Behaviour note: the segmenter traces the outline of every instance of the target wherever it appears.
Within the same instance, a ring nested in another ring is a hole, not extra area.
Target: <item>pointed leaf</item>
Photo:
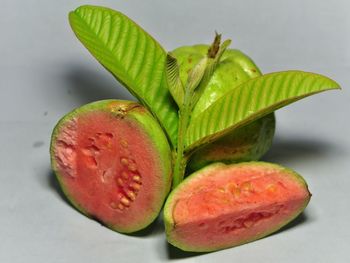
[[[82,6],[69,14],[69,20],[72,28],[78,38],[99,62],[108,70],[135,96],[157,117],[160,123],[166,131],[173,145],[176,143],[178,118],[176,105],[172,101],[171,95],[168,90],[165,75],[165,69],[166,53],[160,45],[138,25],[121,13],[107,8],[94,6]]]
[[[272,112],[286,105],[308,96],[327,90],[340,88],[338,84],[332,80],[324,76],[316,74],[299,71],[287,71],[268,74],[249,80],[238,87],[230,91],[219,99],[206,110],[190,122],[186,135],[186,152],[192,151],[195,148],[214,140],[226,134],[235,129]]]
[[[219,62],[219,59],[220,61],[222,55],[231,43],[232,41],[229,39],[226,40],[221,44],[218,54],[215,59],[216,59],[217,62]]]
[[[224,52],[231,43],[231,40],[227,39],[229,40],[224,41],[222,45],[220,47],[217,54],[216,55],[210,62],[210,67],[208,67],[208,72],[207,74],[211,77],[216,67],[219,63],[222,56]]]
[[[179,107],[180,108],[182,107],[184,98],[184,88],[181,81],[179,73],[179,67],[176,58],[175,58],[168,53],[167,57],[166,66],[166,77],[168,84],[169,91]]]
[[[220,47],[219,48],[217,53],[216,53],[214,58],[210,58],[209,55],[211,52],[209,51],[213,48],[211,47],[209,48],[207,64],[204,74],[200,83],[194,94],[192,103],[192,107],[194,107],[203,93],[211,78],[214,73],[214,72],[220,61],[222,55],[227,48],[231,43],[231,40],[227,39],[229,40],[224,41]]]
[[[208,59],[209,58],[205,57],[201,59],[189,73],[189,74],[186,85],[186,89],[189,89],[190,91],[194,91],[199,85],[204,75],[206,68]]]

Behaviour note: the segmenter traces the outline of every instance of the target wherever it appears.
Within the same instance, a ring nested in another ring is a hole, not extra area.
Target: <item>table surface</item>
[[[328,92],[311,97],[277,111],[277,131],[273,146],[264,159],[290,167],[302,174],[308,182],[313,195],[311,202],[303,214],[295,221],[277,233],[261,240],[239,247],[207,254],[184,253],[166,243],[163,226],[160,220],[139,235],[129,236],[116,233],[81,215],[67,203],[59,189],[50,167],[48,151],[51,131],[60,117],[72,109],[92,101],[109,98],[132,99],[126,90],[114,80],[112,76],[102,68],[75,38],[67,22],[67,13],[86,1],[2,0],[0,10],[0,86],[1,90],[0,123],[0,262],[53,262],[137,262],[161,262],[170,260],[188,262],[284,262],[350,262],[349,246],[350,242],[350,177],[349,173],[350,125],[348,121],[349,108],[350,30],[349,1],[294,0],[290,1],[271,0],[267,1],[188,1],[184,0],[172,1],[90,1],[122,11],[140,24],[169,50],[181,45],[211,42],[215,29],[234,41],[232,45],[250,55],[264,72],[297,69],[325,74],[339,82],[344,90]]]

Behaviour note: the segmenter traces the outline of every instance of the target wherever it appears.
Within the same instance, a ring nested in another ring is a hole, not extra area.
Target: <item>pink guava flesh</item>
[[[120,231],[137,228],[145,222],[145,217],[158,211],[160,207],[159,192],[163,193],[164,183],[162,177],[157,151],[145,132],[135,121],[125,118],[117,118],[108,112],[104,111],[91,111],[77,116],[66,122],[61,126],[54,145],[54,155],[57,165],[56,169],[59,175],[59,181],[69,199],[86,214],[99,220],[105,224]]]
[[[308,190],[301,180],[294,177],[287,172],[279,170],[273,165],[263,165],[259,163],[251,164],[250,163],[228,166],[221,166],[216,169],[209,169],[187,181],[175,194],[170,197],[171,201],[168,208],[171,214],[172,227],[168,233],[169,239],[177,246],[185,250],[196,251],[210,251],[242,244],[264,236],[278,229],[288,222],[301,212],[306,205],[310,197]]]

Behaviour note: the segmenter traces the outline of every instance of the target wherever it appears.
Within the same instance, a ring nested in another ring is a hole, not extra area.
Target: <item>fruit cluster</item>
[[[73,30],[78,38],[97,60],[117,78],[140,102],[105,100],[87,104],[69,113],[60,120],[54,129],[51,142],[51,164],[64,193],[73,205],[82,213],[101,222],[108,227],[118,232],[127,233],[138,231],[148,226],[159,214],[164,203],[164,222],[168,241],[179,248],[189,251],[213,251],[238,245],[258,239],[279,229],[300,214],[308,204],[311,195],[303,178],[292,170],[273,164],[258,161],[271,146],[275,128],[275,110],[307,96],[327,90],[339,88],[338,84],[325,76],[299,71],[277,72],[263,75],[251,59],[238,50],[228,48],[231,40],[221,41],[221,35],[216,34],[213,44],[181,47],[168,53],[150,36],[134,22],[119,12],[107,8],[94,6],[83,6],[70,13],[69,18]]]

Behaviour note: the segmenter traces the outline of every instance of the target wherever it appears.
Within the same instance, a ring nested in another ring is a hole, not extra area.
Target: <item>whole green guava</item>
[[[191,157],[188,164],[188,170],[194,171],[214,162],[235,163],[245,161],[259,160],[271,146],[275,129],[275,117],[273,112],[271,114],[252,122],[197,150]],[[227,92],[237,87],[249,79],[261,76],[261,72],[252,60],[242,52],[236,49],[228,49],[223,54],[219,64],[200,98],[192,111],[191,118],[195,118],[206,109]],[[180,69],[180,77],[183,83],[186,83],[189,71],[206,55],[209,47],[208,45],[196,45],[192,46],[186,46],[178,48],[171,52],[173,56],[177,59]]]

